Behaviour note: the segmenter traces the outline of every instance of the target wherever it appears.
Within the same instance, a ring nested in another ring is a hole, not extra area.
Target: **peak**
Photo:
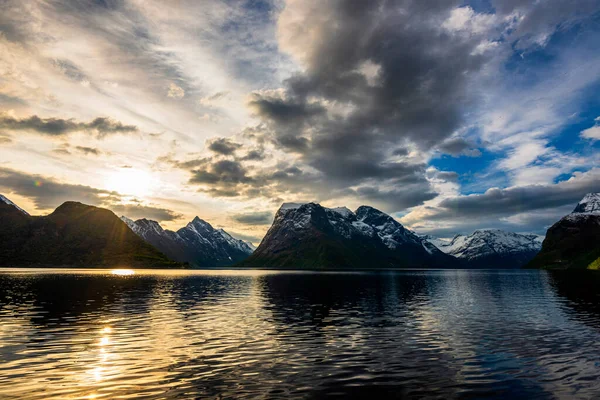
[[[187,227],[194,227],[194,228],[198,227],[198,228],[214,230],[214,229],[211,224],[202,219],[197,216],[189,223],[188,223]]]
[[[592,193],[587,193],[582,200],[583,201],[587,201],[594,200],[599,201],[600,199],[600,193],[590,192]]]
[[[378,215],[382,215],[387,216],[391,218],[392,217],[388,214],[382,211],[371,206],[363,205],[359,207],[358,207],[356,211],[355,212],[358,216],[358,214],[365,215],[363,214]]]
[[[381,211],[370,206],[366,205],[362,205],[357,208],[356,213],[357,213],[362,210],[364,212],[370,211],[371,212],[376,212],[381,213]]]
[[[80,207],[84,206],[91,207],[80,202],[74,201],[65,201],[65,202],[61,204],[58,208],[64,207],[62,208],[75,207]]]
[[[160,225],[157,221],[153,220],[149,220],[149,219],[144,218],[136,221],[136,223],[150,225],[155,225],[160,226]]]
[[[500,235],[506,234],[509,233],[498,229],[478,229],[473,232],[473,235],[483,235],[485,234]]]
[[[16,204],[6,197],[4,195],[0,194],[0,201],[6,204],[10,205],[14,207],[21,212],[26,215],[30,215],[27,212],[18,206]]]
[[[286,210],[297,209],[303,206],[311,204],[315,205],[319,205],[316,203],[312,202],[300,203],[288,202],[282,204],[279,210]]]
[[[355,212],[359,220],[364,220],[368,218],[380,218],[393,219],[391,216],[377,209],[370,206],[363,205],[357,208]]]
[[[351,211],[351,210],[344,206],[342,207],[331,208],[330,210],[339,214],[346,218],[350,217],[355,214]]]
[[[126,216],[123,215],[119,218],[123,221],[129,224],[134,223],[135,221],[131,219]]]
[[[88,209],[94,209],[98,208],[90,205],[87,205],[80,202],[72,201],[67,201],[65,202],[55,209],[55,212],[60,211],[62,212],[67,211],[73,210]]]
[[[587,193],[583,198],[577,205],[573,212],[574,213],[587,213],[600,214],[600,193]]]

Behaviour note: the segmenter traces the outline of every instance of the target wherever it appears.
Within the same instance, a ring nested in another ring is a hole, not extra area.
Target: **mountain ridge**
[[[156,249],[139,238],[110,210],[70,201],[63,203],[47,216],[31,216],[15,205],[2,201],[0,205],[0,264],[4,266],[33,266],[46,267],[53,266],[143,268],[181,268],[185,265],[173,262]]]
[[[462,260],[467,268],[520,268],[529,262],[541,250],[541,241],[539,235],[521,234],[495,229],[479,229],[468,235],[455,235],[451,241],[446,241],[428,236],[424,236],[443,252]]]
[[[121,219],[140,237],[174,260],[181,262],[187,262],[197,267],[204,267],[208,268],[231,265],[243,260],[251,254],[254,249],[252,245],[234,237],[222,229],[216,229],[209,223],[201,219],[197,216],[185,226],[176,231],[163,229],[157,221],[149,220],[144,218],[134,221],[122,215]]]
[[[345,207],[327,208],[315,203],[284,203],[276,213],[274,222],[256,250],[249,258],[238,265],[246,267],[259,266],[270,268],[331,269],[368,269],[436,267],[446,268],[455,264],[454,258],[446,255],[430,244],[426,244],[413,232],[407,229],[392,217],[370,206],[361,206],[354,213]]]

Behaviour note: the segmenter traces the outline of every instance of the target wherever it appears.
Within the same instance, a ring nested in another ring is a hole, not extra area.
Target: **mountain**
[[[404,227],[392,217],[371,207],[361,206],[354,213],[345,207],[335,208],[326,208],[316,203],[298,204],[285,202],[277,212],[273,224],[259,246],[249,258],[238,265],[248,267],[317,269],[347,269],[431,267],[446,268],[456,266],[456,260],[440,251],[430,243]]]
[[[531,260],[541,249],[541,238],[536,235],[526,235],[498,230],[478,230],[467,236],[457,234],[450,242],[428,236],[422,237],[428,240],[444,253],[451,255],[461,260],[465,268],[521,268]]]
[[[18,206],[13,202],[7,198],[3,195],[0,194],[0,202],[14,207],[15,208],[23,214],[29,216],[29,214],[24,210]]]
[[[120,218],[140,237],[161,251],[172,259],[182,262],[187,262],[197,267],[214,267],[231,265],[247,258],[255,250],[252,245],[241,240],[234,238],[222,229],[215,229],[207,222],[197,217],[176,232],[163,229],[158,222],[145,219],[134,221],[124,216]]]
[[[600,193],[589,193],[579,202],[572,213],[564,217],[548,229],[541,251],[526,267],[532,268],[565,269],[600,269]]]
[[[58,207],[54,212],[46,216],[31,216],[3,196],[0,205],[0,265],[13,267],[24,266],[114,267],[155,268],[166,268],[183,267],[178,263],[174,263],[153,247],[136,236],[112,211],[75,202],[67,202]]]

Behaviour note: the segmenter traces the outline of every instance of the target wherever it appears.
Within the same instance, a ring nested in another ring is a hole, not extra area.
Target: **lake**
[[[600,274],[592,272],[498,271],[473,270],[330,273],[254,271],[126,271],[46,270],[4,270],[0,270],[0,399],[119,399],[134,398],[221,399],[334,398],[545,399],[600,398]]]

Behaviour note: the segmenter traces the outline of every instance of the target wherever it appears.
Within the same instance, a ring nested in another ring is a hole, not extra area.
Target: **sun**
[[[125,169],[123,168],[113,173],[107,177],[106,183],[107,189],[123,194],[141,197],[148,195],[152,189],[155,180],[148,172],[141,170],[130,168]]]

